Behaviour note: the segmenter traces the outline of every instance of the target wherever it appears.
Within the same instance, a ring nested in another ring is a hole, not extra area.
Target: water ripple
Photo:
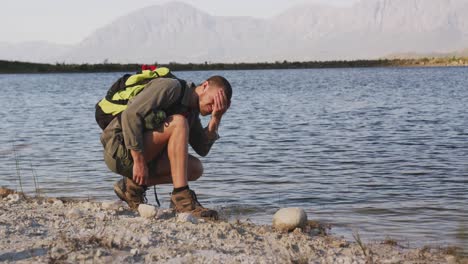
[[[468,245],[468,139],[468,117],[466,79],[468,68],[340,69],[204,72],[179,72],[179,76],[198,83],[215,73],[225,75],[234,87],[233,103],[220,128],[221,138],[207,157],[202,158],[206,175],[190,186],[196,190],[202,202],[234,217],[244,217],[260,223],[268,223],[278,207],[297,206],[305,208],[310,218],[332,223],[336,232],[349,238],[353,229],[358,228],[362,236],[376,239],[390,237],[422,244],[450,243],[464,246]],[[40,189],[48,195],[80,198],[115,199],[111,184],[120,177],[108,171],[103,161],[99,137],[100,131],[94,120],[94,105],[120,73],[90,74],[0,75],[1,103],[0,116],[0,185],[19,189],[17,173],[21,174],[24,190],[34,192],[33,176],[37,174]],[[171,186],[157,186],[163,205],[167,205]]]

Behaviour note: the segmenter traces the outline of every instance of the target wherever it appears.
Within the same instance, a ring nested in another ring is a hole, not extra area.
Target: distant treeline
[[[180,63],[158,64],[158,66],[165,66],[174,71],[233,70],[268,69],[296,69],[319,68],[342,68],[365,67],[400,67],[423,66],[468,66],[468,58],[462,58],[452,57],[450,58],[431,58],[409,59],[391,59],[369,60],[337,61],[322,61],[294,62],[286,61],[251,63],[209,63],[207,62],[199,64],[191,63],[184,64]],[[80,73],[103,72],[134,72],[141,69],[141,64],[118,64],[112,63],[90,64],[67,64],[63,63],[49,64],[33,63],[13,61],[4,61],[0,60],[0,73]]]

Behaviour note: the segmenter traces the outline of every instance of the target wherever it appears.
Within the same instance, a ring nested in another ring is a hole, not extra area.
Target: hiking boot
[[[138,185],[132,180],[128,178],[123,178],[125,179],[120,180],[114,184],[114,190],[116,194],[121,200],[126,202],[131,209],[137,210],[139,205],[147,203],[146,194],[147,187]]]
[[[209,218],[214,220],[218,220],[218,213],[214,210],[209,209],[202,206],[198,201],[195,192],[189,189],[187,189],[180,192],[171,195],[171,208],[175,209],[177,213],[191,213],[193,216],[198,217]]]

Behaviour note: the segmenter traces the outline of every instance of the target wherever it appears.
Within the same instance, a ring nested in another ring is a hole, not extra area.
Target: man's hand
[[[212,117],[218,120],[220,120],[223,115],[227,110],[229,108],[229,104],[226,96],[223,89],[220,89],[214,98],[214,102],[212,114]]]
[[[145,159],[142,153],[137,151],[131,150],[132,157],[134,162],[133,167],[133,181],[140,185],[147,185],[148,175],[148,170]]]

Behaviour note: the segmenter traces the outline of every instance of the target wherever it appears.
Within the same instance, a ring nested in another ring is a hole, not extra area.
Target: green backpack
[[[108,91],[106,96],[96,104],[95,109],[96,109],[95,114],[96,121],[103,131],[114,118],[119,118],[121,114],[127,107],[129,100],[141,92],[150,81],[160,77],[177,79],[184,88],[186,84],[185,81],[176,78],[166,66],[152,70],[143,70],[135,74],[126,74],[119,78],[111,87]],[[183,93],[181,95],[182,98]]]

